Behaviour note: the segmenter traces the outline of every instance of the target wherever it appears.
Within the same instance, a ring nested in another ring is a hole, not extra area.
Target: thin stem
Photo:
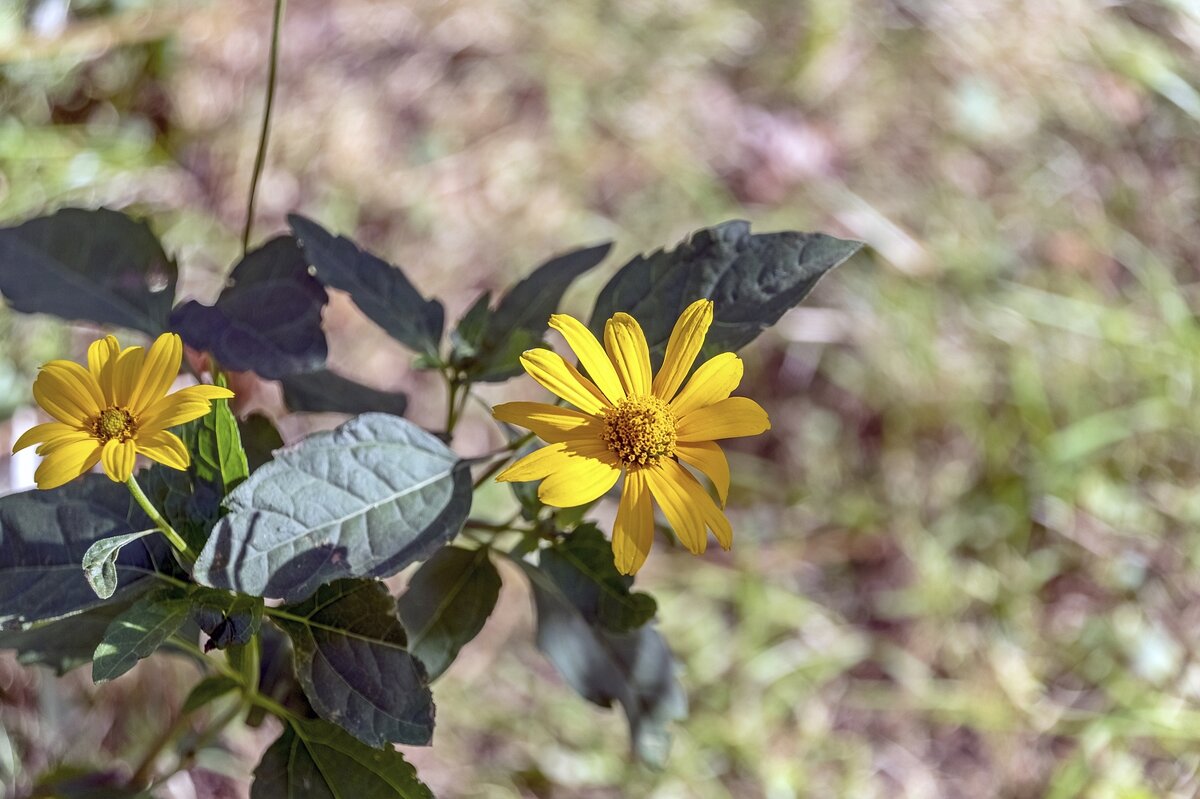
[[[448,389],[447,406],[446,433],[447,437],[451,435],[457,422],[456,408],[458,405],[458,393],[460,385],[456,377],[449,374],[445,375]]]
[[[138,484],[135,477],[131,474],[126,483],[132,496],[146,514],[150,518],[178,552],[191,564],[196,560],[196,555],[184,540],[158,511],[153,505]]]
[[[285,0],[275,0],[269,57],[267,89],[262,122],[249,192],[246,218],[242,236],[243,255],[247,250],[254,216],[257,188],[264,165],[275,93],[281,25]]]
[[[158,739],[144,756],[129,780],[129,785],[140,788],[150,782],[156,761],[166,748],[187,729],[190,713],[181,712],[174,720],[170,726]]]

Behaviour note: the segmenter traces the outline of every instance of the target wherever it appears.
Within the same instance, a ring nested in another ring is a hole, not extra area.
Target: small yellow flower
[[[567,315],[551,315],[549,325],[562,334],[592,379],[587,378],[561,356],[547,349],[532,349],[520,356],[523,367],[536,381],[580,410],[533,402],[509,402],[493,408],[496,419],[525,427],[550,444],[512,464],[496,478],[501,481],[543,480],[537,493],[543,503],[558,507],[573,507],[593,501],[613,487],[624,469],[626,475],[612,537],[615,564],[622,573],[633,574],[642,566],[651,547],[654,527],[652,499],[656,501],[683,544],[695,555],[706,550],[708,528],[725,550],[732,545],[732,529],[722,510],[681,462],[693,466],[712,480],[723,508],[730,482],[729,465],[716,439],[756,435],[771,428],[766,412],[750,398],[729,396],[742,379],[743,365],[734,353],[719,354],[704,363],[680,390],[702,346],[713,317],[713,302],[699,299],[683,312],[670,336],[661,370],[652,377],[647,340],[635,318],[619,312],[606,322],[603,347],[582,323]]]
[[[57,421],[36,425],[21,436],[13,447],[13,453],[38,443],[37,453],[44,456],[34,476],[38,489],[56,488],[89,471],[98,461],[113,481],[124,482],[131,477],[137,453],[181,471],[189,466],[189,453],[181,440],[166,429],[206,415],[211,409],[210,400],[232,398],[233,392],[214,385],[196,385],[167,396],[181,365],[183,346],[178,334],[167,333],[160,335],[146,353],[141,346],[121,349],[116,338],[110,335],[89,345],[87,368],[71,361],[55,360],[43,365],[32,387],[36,402]]]

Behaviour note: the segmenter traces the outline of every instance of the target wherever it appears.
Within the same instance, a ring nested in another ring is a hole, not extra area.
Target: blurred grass
[[[286,22],[278,112],[256,231],[263,238],[297,208],[403,263],[419,284],[457,310],[559,249],[612,236],[621,256],[673,242],[694,228],[739,215],[762,229],[818,229],[867,240],[873,249],[828,278],[808,303],[747,352],[746,388],[772,412],[771,436],[733,448],[736,550],[699,560],[659,549],[641,583],[661,599],[663,628],[680,655],[693,709],[664,774],[630,764],[621,720],[577,701],[529,645],[529,610],[515,578],[483,637],[436,687],[440,724],[434,748],[411,754],[440,796],[498,797],[1192,797],[1200,787],[1197,559],[1200,332],[1196,322],[1200,11],[1187,2],[1101,4],[963,0],[885,2],[429,0],[401,3],[292,0]],[[65,203],[110,204],[150,212],[188,272],[185,290],[211,293],[235,252],[261,97],[269,8],[249,0],[187,4],[80,2],[56,30],[52,5],[8,1],[0,6],[0,216],[15,220]],[[31,764],[54,752],[56,705],[93,702],[117,731],[98,746],[119,754],[148,734],[149,719],[111,720],[116,692],[162,673],[145,671],[100,691],[4,667],[0,720]],[[436,425],[440,394],[406,369],[407,357],[339,300],[328,315],[338,364],[367,381],[413,390],[413,418]],[[27,344],[68,349],[41,321],[5,316],[0,375],[37,366]],[[603,275],[572,291],[568,310],[585,311]],[[463,447],[484,446],[486,422],[478,415],[465,426]],[[0,380],[0,407],[20,402],[25,382]]]

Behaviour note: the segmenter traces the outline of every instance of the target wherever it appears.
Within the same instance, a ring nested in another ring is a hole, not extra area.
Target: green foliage
[[[326,412],[360,414],[375,411],[402,416],[407,408],[407,396],[403,393],[378,390],[358,383],[328,370],[286,376],[281,380],[285,403],[292,412]]]
[[[194,589],[192,593],[194,617],[202,632],[210,637],[205,646],[205,652],[215,649],[225,649],[230,646],[246,644],[259,632],[264,611],[264,604],[261,598],[229,593],[213,589]]]
[[[223,368],[238,371],[252,371],[268,379],[277,379],[289,374],[311,371],[324,365],[327,355],[327,342],[321,326],[321,314],[328,300],[327,292],[310,274],[303,254],[291,237],[278,237],[249,253],[233,270],[225,288],[213,306],[206,306],[192,300],[182,304],[171,313],[171,325],[191,347],[212,353]]]
[[[471,485],[466,465],[438,439],[403,419],[383,414],[364,414],[328,433],[318,433],[283,451],[227,497],[228,514],[218,523],[196,564],[195,577],[205,584],[249,594],[296,600],[308,596],[322,584],[344,577],[386,576],[427,555],[460,531],[470,505]]]
[[[401,269],[361,249],[347,238],[333,236],[315,223],[294,213],[287,218],[309,262],[315,267],[317,278],[327,286],[346,291],[361,310],[392,337],[436,362],[439,356],[439,346],[444,325],[444,308],[438,300],[425,300],[409,281]]]
[[[193,602],[186,592],[178,589],[155,589],[142,597],[111,621],[93,656],[92,681],[99,683],[119,677],[133,667],[137,662],[153,653],[181,628],[192,612]]]
[[[861,249],[862,243],[841,240],[823,234],[790,232],[751,235],[748,222],[732,221],[693,233],[689,239],[670,251],[663,249],[632,259],[611,279],[598,296],[589,325],[600,336],[606,320],[617,312],[627,312],[639,321],[647,337],[654,366],[659,366],[675,321],[687,306],[701,297],[714,300],[714,318],[699,359],[744,347],[806,297],[822,276]]]
[[[109,599],[116,591],[118,580],[116,561],[121,549],[128,544],[151,534],[157,534],[157,529],[152,529],[101,539],[92,544],[85,552],[82,558],[82,566],[85,578],[98,597],[105,600]]]
[[[0,631],[0,649],[16,650],[18,663],[26,664],[39,664],[47,666],[60,675],[83,664],[91,662],[96,648],[103,639],[112,621],[129,608],[135,599],[127,598],[122,601],[110,602],[76,614],[48,621],[37,622],[24,629]]]
[[[188,471],[194,479],[211,485],[222,498],[249,476],[250,471],[237,420],[230,407],[228,399],[212,400],[212,411],[208,414],[183,425],[178,432],[192,456]],[[215,384],[225,387],[226,381],[223,376],[218,376]]]
[[[239,421],[240,436],[251,473],[273,458],[273,453],[284,446],[283,439],[274,425],[266,416],[255,413]]]
[[[126,488],[101,475],[87,475],[51,491],[34,490],[0,497],[0,625],[22,624],[57,617],[94,607],[102,601],[91,588],[80,567],[84,554],[96,541],[151,528],[153,523],[132,503]],[[169,561],[168,546],[161,536],[145,536],[123,548],[114,567],[119,589],[126,589],[150,576]]]
[[[125,781],[125,776],[119,770],[99,771],[81,766],[59,765],[39,778],[32,795],[36,797],[51,797],[55,799],[152,799],[152,795],[147,791],[129,787]]]
[[[189,714],[198,710],[218,699],[240,689],[240,684],[230,677],[223,675],[215,675],[204,679],[197,683],[189,693],[180,709],[181,714]]]
[[[0,291],[15,310],[30,313],[48,313],[70,320],[81,320],[139,330],[154,335],[167,329],[168,316],[174,299],[177,270],[146,223],[134,220],[124,214],[109,210],[64,209],[50,216],[33,219],[15,227],[0,229]]]
[[[188,544],[196,551],[204,545],[213,526],[221,514],[221,496],[213,484],[196,480],[191,467],[186,471],[180,471],[161,464],[155,464],[139,474],[139,483],[150,500]]]
[[[490,559],[488,548],[468,550],[457,547],[443,547],[418,569],[398,602],[400,617],[409,636],[409,649],[423,664],[431,681],[441,675],[455,659],[462,647],[476,637],[494,608],[501,585],[501,579]]]
[[[312,706],[321,717],[340,726],[371,747],[382,747],[389,743],[426,744],[432,739],[434,708],[423,667],[406,649],[406,634],[397,615],[396,603],[381,582],[370,580],[342,580],[321,587],[305,602],[271,610],[271,618],[292,638],[297,676]]]
[[[417,779],[415,770],[400,753],[390,748],[383,750],[369,748],[337,727],[318,720],[292,720],[287,724],[281,737],[268,749],[256,771],[251,791],[251,799],[275,799],[279,797],[303,796],[307,799],[433,799],[433,794]]]
[[[628,632],[644,625],[654,617],[658,606],[649,594],[629,591],[634,578],[621,574],[615,567],[610,543],[594,524],[584,524],[539,554],[539,566],[583,615],[587,622],[614,633]]]

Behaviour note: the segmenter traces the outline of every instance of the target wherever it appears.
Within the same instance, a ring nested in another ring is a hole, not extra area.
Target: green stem
[[[275,93],[281,25],[285,0],[275,0],[269,56],[267,90],[262,121],[248,198],[246,218],[242,236],[243,255],[247,250],[254,215],[257,189],[264,165]]]
[[[196,560],[196,555],[182,538],[156,509],[142,490],[132,473],[126,482],[126,484],[132,496],[146,514],[150,518],[178,552],[191,564]]]
[[[190,714],[181,712],[174,720],[170,726],[158,739],[144,756],[129,780],[128,785],[139,788],[143,787],[150,782],[156,761],[165,749],[189,727],[188,722]]]

